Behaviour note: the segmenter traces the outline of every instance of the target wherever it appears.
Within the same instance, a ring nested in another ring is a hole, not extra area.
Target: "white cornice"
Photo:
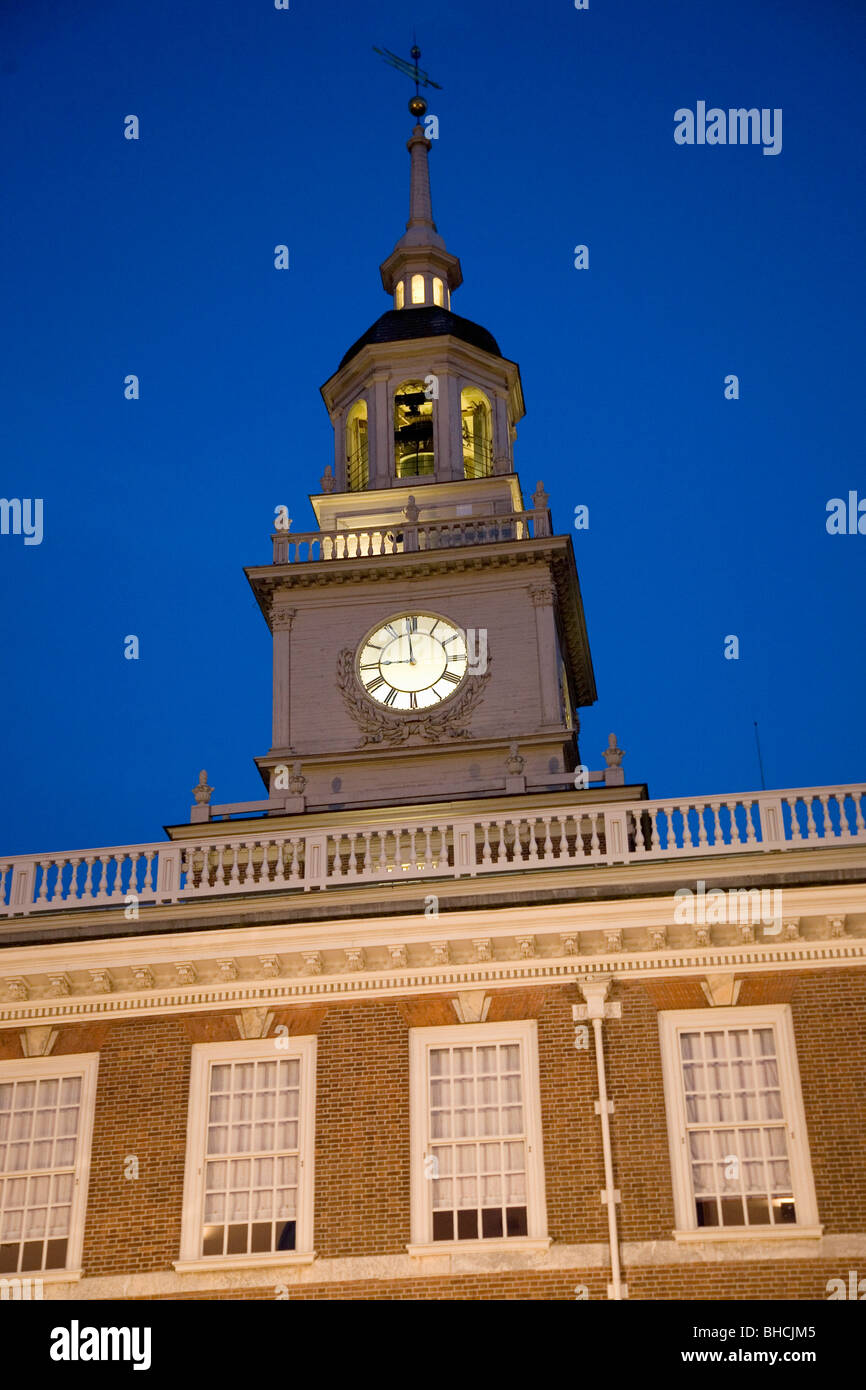
[[[156,936],[11,948],[1,958],[6,1001],[0,1007],[0,1028],[151,1013],[172,1014],[362,998],[503,989],[572,981],[580,974],[608,972],[618,979],[678,977],[726,971],[745,973],[862,966],[866,958],[866,922],[862,891],[834,884],[826,889],[785,890],[784,931],[762,937],[763,927],[744,930],[735,925],[698,929],[673,923],[673,897],[619,902],[457,912],[438,917],[419,914],[356,921],[248,926]],[[67,993],[58,992],[57,980],[62,976]],[[94,990],[108,978],[114,988]]]

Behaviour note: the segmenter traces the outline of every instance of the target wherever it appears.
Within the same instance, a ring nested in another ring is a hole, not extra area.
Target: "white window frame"
[[[174,1262],[174,1268],[180,1272],[312,1262],[315,1257],[313,1247],[315,1104],[317,1038],[313,1036],[282,1036],[263,1039],[192,1045],[180,1258]],[[244,1061],[283,1061],[292,1058],[300,1059],[299,1153],[299,1181],[295,1251],[202,1256],[199,1252],[202,1226],[210,1065],[214,1063]]]
[[[659,1012],[659,1026],[676,1226],[674,1238],[681,1241],[768,1240],[820,1237],[823,1228],[819,1223],[791,1009],[788,1004]],[[774,1226],[749,1226],[699,1227],[697,1223],[687,1143],[687,1122],[679,1039],[681,1032],[736,1026],[773,1027],[776,1042],[781,1094],[797,1222]]]
[[[91,1153],[99,1053],[68,1054],[40,1058],[0,1061],[0,1082],[55,1079],[80,1075],[82,1083],[78,1133],[66,1261],[62,1269],[39,1269],[9,1274],[5,1278],[28,1278],[46,1281],[59,1281],[80,1278],[82,1271],[82,1254],[91,1162]]]
[[[410,1087],[411,1243],[408,1248],[411,1254],[439,1254],[466,1250],[548,1248],[547,1221],[540,1098],[537,1024],[535,1020],[517,1022],[459,1025],[410,1029]],[[430,1134],[430,1116],[428,1100],[429,1054],[431,1049],[443,1046],[482,1045],[489,1043],[518,1043],[521,1049],[524,1115],[526,1139],[527,1236],[494,1237],[446,1241],[432,1241],[432,1182],[424,1175],[424,1158],[434,1141]]]

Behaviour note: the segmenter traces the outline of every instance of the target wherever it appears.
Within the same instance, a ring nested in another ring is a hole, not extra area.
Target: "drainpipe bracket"
[[[598,1012],[598,1005],[594,1006],[590,1013],[590,1006],[586,1004],[580,1005],[572,1005],[573,1021],[585,1022],[594,1017],[602,1017],[606,1019],[622,1019],[622,1006],[621,1001],[611,1001],[603,1004],[601,1013]]]
[[[601,1202],[605,1205],[609,1205],[608,1190],[606,1189],[602,1189],[600,1195]],[[613,1189],[612,1199],[615,1204],[621,1202],[621,1192],[617,1189]]]
[[[594,1103],[594,1110],[596,1115],[602,1115],[602,1108],[601,1101],[597,1099]],[[608,1114],[615,1114],[615,1109],[613,1100],[608,1100],[606,1107]]]

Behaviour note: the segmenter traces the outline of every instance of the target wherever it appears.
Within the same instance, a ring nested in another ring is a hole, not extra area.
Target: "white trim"
[[[314,1257],[313,1246],[315,1096],[317,1040],[315,1036],[281,1036],[274,1038],[192,1045],[180,1257],[174,1267],[180,1272],[217,1268],[240,1268],[270,1264],[272,1258],[267,1254],[242,1257],[234,1255],[204,1257],[199,1254],[204,1193],[205,1144],[210,1066],[213,1062],[247,1060],[285,1060],[296,1056],[300,1061],[299,1149],[299,1184],[295,1251],[283,1253],[273,1263],[286,1265],[299,1255]]]
[[[524,1241],[535,1243],[547,1240],[547,1223],[539,1082],[537,1024],[534,1019],[516,1022],[484,1023],[410,1029],[410,1142],[411,1240],[406,1249],[415,1256],[433,1252],[447,1254],[462,1250],[519,1248]],[[431,1182],[424,1177],[424,1156],[431,1142],[427,1086],[429,1049],[441,1046],[477,1045],[490,1042],[520,1044],[527,1156],[527,1237],[432,1242]]]
[[[821,1241],[824,1228],[821,1224],[813,1227],[790,1226],[768,1227],[755,1227],[695,1228],[687,1230],[674,1230],[672,1234],[675,1241],[679,1243],[709,1243],[756,1240],[774,1242],[782,1242],[794,1240]]]
[[[676,1228],[673,1234],[675,1239],[708,1242],[727,1239],[745,1241],[821,1236],[819,1222],[791,1010],[788,1004],[745,1007],[719,1007],[685,1011],[663,1011],[658,1014]],[[798,1220],[795,1225],[711,1228],[697,1226],[689,1165],[686,1153],[686,1116],[679,1043],[679,1032],[738,1026],[771,1026],[774,1030],[793,1189]]]
[[[99,1052],[81,1054],[68,1054],[38,1058],[0,1061],[0,1082],[81,1076],[82,1080],[69,1233],[67,1240],[66,1265],[60,1270],[34,1270],[4,1276],[38,1278],[48,1282],[78,1281],[82,1274],[82,1254],[91,1162],[91,1151]]]

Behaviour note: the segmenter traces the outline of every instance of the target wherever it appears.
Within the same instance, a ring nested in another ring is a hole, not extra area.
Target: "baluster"
[[[635,854],[643,854],[646,850],[646,846],[642,823],[642,815],[640,811],[632,813],[635,847]]]
[[[789,796],[784,799],[790,808],[791,822],[791,839],[795,842],[802,841],[802,834],[800,828],[798,812],[798,798],[795,796]]]
[[[592,831],[590,845],[590,853],[591,857],[597,856],[600,851],[600,841],[598,831],[599,822],[602,818],[603,813],[598,813],[592,812],[590,815],[590,822],[592,827]]]
[[[288,844],[291,853],[292,865],[289,879],[290,883],[297,883],[302,878],[301,869],[301,852],[303,845],[303,840],[299,837],[292,837]]]
[[[144,892],[151,896],[155,896],[156,888],[156,867],[157,852],[154,850],[150,850],[145,853]]]
[[[545,830],[545,836],[543,846],[544,863],[550,863],[554,862],[553,845],[550,832],[551,828],[551,815],[541,817]]]
[[[555,856],[558,861],[566,860],[568,853],[567,839],[566,832],[566,823],[567,817],[561,814],[557,814],[554,819],[558,828],[558,837],[555,849]]]
[[[699,834],[698,839],[698,843],[699,847],[704,847],[708,845],[708,840],[707,829],[705,819],[706,808],[706,803],[697,803],[695,809],[696,809]]]
[[[807,817],[807,830],[806,839],[810,841],[818,838],[817,831],[812,808],[812,797],[807,795],[804,799]]]
[[[267,843],[264,851],[265,857],[269,864],[268,873],[269,881],[279,886],[285,886],[286,882],[285,866],[283,856],[283,842],[276,840],[272,840]],[[271,848],[275,848],[275,857],[272,868],[270,868],[269,852]]]
[[[409,855],[410,872],[414,872],[416,868],[420,869],[421,866],[417,864],[416,842],[417,828],[413,827],[409,833],[410,846]]]
[[[95,889],[93,886],[93,872],[95,860],[95,856],[85,856],[84,861],[86,868],[82,887],[81,898],[82,900],[89,896],[91,897],[95,896]]]
[[[55,861],[57,868],[57,872],[51,896],[51,903],[58,902],[63,900],[63,875],[64,869],[69,860],[68,858],[62,856]]]
[[[102,866],[99,881],[99,898],[105,900],[109,899],[108,880],[108,866],[112,857],[108,855],[98,855],[99,861]]]
[[[348,836],[349,848],[349,854],[347,870],[349,876],[355,876],[357,871],[357,861],[355,851],[356,835],[350,832]]]
[[[496,850],[496,865],[502,865],[508,863],[507,845],[505,835],[506,820],[502,819],[494,822],[499,831],[498,843]]]
[[[236,843],[231,849],[232,862],[231,871],[229,877],[229,886],[240,886],[239,862],[240,856],[240,845]]]
[[[686,803],[680,810],[683,828],[683,849],[693,848],[695,847],[691,831],[690,820],[690,812],[693,808],[691,803]]]
[[[836,836],[837,833],[833,827],[829,812],[829,794],[825,793],[818,793],[818,799],[821,803],[823,823],[823,837],[825,840]]]
[[[724,842],[720,816],[720,802],[716,801],[708,802],[710,815],[710,832],[711,836],[710,843],[714,846],[718,846]]]
[[[483,828],[483,842],[481,858],[482,865],[489,868],[493,863],[489,835],[490,822],[485,820],[481,823]]]
[[[753,845],[758,842],[754,823],[754,813],[757,802],[743,802],[746,820],[747,838],[747,844]]]
[[[424,831],[425,839],[424,862],[424,871],[428,873],[432,872],[433,866],[432,834],[434,827],[427,826]]]
[[[855,833],[859,835],[866,831],[866,823],[863,816],[861,808],[861,799],[862,793],[856,790],[852,795],[852,799],[855,811],[855,821],[856,829]]]
[[[737,810],[740,804],[735,798],[729,805],[731,837],[731,845],[736,847],[741,846],[744,842],[741,835],[737,818]]]
[[[42,867],[42,876],[39,893],[36,898],[36,906],[47,904],[48,879],[49,869],[53,861],[47,860],[37,860],[37,867]]]
[[[379,876],[384,877],[387,873],[388,865],[386,843],[388,831],[378,831],[379,844],[380,848],[377,869]]]

